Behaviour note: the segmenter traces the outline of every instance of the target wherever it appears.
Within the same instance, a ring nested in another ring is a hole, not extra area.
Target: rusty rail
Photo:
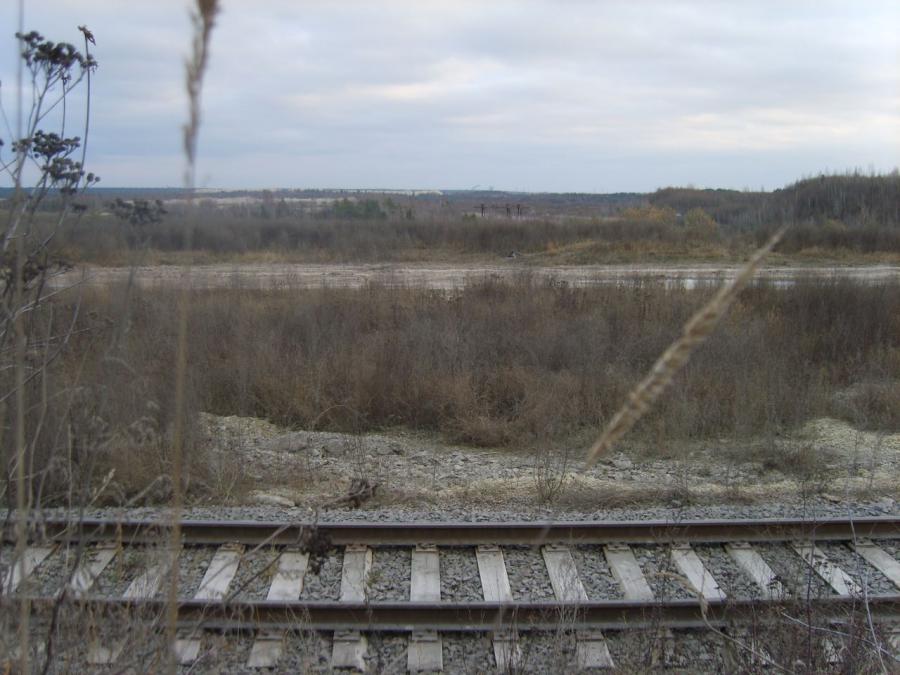
[[[801,519],[797,518],[742,520],[729,519],[670,521],[502,522],[281,522],[186,520],[181,523],[183,542],[189,545],[205,545],[238,542],[249,545],[263,544],[286,545],[296,543],[313,528],[336,547],[350,543],[397,546],[429,543],[447,546],[467,546],[483,544],[520,545],[551,543],[586,544],[624,543],[629,544],[649,544],[679,541],[705,543],[738,541],[773,542],[797,540],[836,540],[900,538],[900,517],[861,517],[857,518]],[[75,540],[85,543],[116,541],[132,543],[157,543],[170,527],[166,521],[145,520],[83,519],[79,521],[51,518],[31,522],[28,529],[30,540]],[[11,521],[3,528],[3,541],[10,542],[16,537]]]
[[[813,617],[822,624],[847,622],[853,613],[865,613],[877,622],[900,620],[900,595],[894,594],[863,599],[844,596],[816,597],[790,600],[732,599],[706,601],[670,599],[651,601],[608,600],[579,603],[538,602],[499,603],[491,602],[382,602],[360,603],[329,601],[305,601],[287,602],[253,601],[217,603],[182,599],[178,604],[178,622],[186,627],[229,632],[243,632],[261,630],[327,630],[350,629],[383,632],[408,632],[414,630],[434,630],[460,632],[487,632],[515,628],[519,630],[548,630],[563,625],[570,629],[617,630],[662,627],[686,629],[752,623],[764,624],[782,622],[788,617]],[[114,616],[116,611],[136,611],[155,615],[165,612],[165,599],[133,601],[104,597],[87,597],[76,601],[80,609],[90,609],[92,617]],[[33,597],[28,599],[35,609],[52,608],[55,598]],[[23,597],[8,598],[20,603]]]

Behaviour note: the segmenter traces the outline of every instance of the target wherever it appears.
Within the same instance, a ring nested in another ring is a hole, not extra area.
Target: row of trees
[[[667,188],[659,190],[649,197],[650,204],[656,207],[669,207],[682,214],[700,207],[723,226],[743,229],[775,223],[823,224],[836,220],[851,228],[900,227],[900,172],[895,170],[889,174],[865,175],[858,172],[828,175],[806,178],[773,192],[750,192],[717,189]]]

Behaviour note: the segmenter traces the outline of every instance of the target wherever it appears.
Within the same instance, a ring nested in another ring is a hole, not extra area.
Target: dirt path
[[[370,283],[448,290],[461,287],[468,280],[487,277],[510,280],[525,273],[544,278],[555,278],[576,286],[623,282],[638,277],[648,277],[684,284],[689,287],[701,282],[729,278],[736,273],[738,266],[704,265],[681,266],[675,265],[605,265],[542,267],[527,266],[513,260],[493,265],[379,264],[277,264],[205,265],[192,267],[176,266],[139,267],[134,270],[136,282],[144,287],[181,286],[187,278],[194,288],[246,287],[251,288],[317,288],[322,287],[357,288]],[[802,277],[812,277],[822,279],[845,278],[874,282],[891,279],[900,279],[900,266],[876,265],[863,266],[767,267],[759,273],[758,277],[786,284]],[[130,268],[85,268],[74,270],[53,279],[52,286],[61,287],[80,281],[90,284],[106,285],[126,281],[131,273]]]

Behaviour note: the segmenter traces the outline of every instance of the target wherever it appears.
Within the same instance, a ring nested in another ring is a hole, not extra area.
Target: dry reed
[[[187,375],[187,334],[190,309],[188,283],[185,283],[179,302],[179,326],[175,368],[176,372],[174,399],[174,430],[171,465],[172,492],[171,507],[171,582],[168,589],[166,618],[167,664],[169,673],[178,672],[178,661],[175,648],[178,613],[178,577],[177,573],[181,542],[180,522],[183,498],[182,491],[183,469],[183,447],[186,408],[185,401],[185,382]],[[196,10],[190,14],[193,31],[191,56],[186,63],[186,75],[185,82],[189,105],[188,120],[183,129],[184,152],[186,161],[185,184],[188,194],[192,197],[195,181],[197,141],[200,127],[200,101],[203,79],[208,61],[210,36],[219,10],[218,0],[196,0]]]
[[[714,297],[687,322],[680,337],[658,359],[646,377],[630,392],[624,405],[612,419],[604,431],[588,452],[585,468],[590,467],[636,424],[652,406],[659,396],[668,388],[675,376],[687,362],[694,350],[708,338],[733,301],[750,280],[766,256],[782,238],[787,228],[783,227],[774,234],[763,247],[756,251],[734,279],[722,287]]]

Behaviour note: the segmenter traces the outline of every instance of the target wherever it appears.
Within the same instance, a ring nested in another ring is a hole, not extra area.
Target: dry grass
[[[495,259],[511,253],[540,256],[576,242],[602,241],[617,250],[635,250],[641,243],[666,242],[686,254],[693,241],[678,227],[648,229],[637,223],[572,218],[515,220],[472,219],[456,214],[429,214],[412,221],[399,216],[382,219],[350,219],[324,214],[262,218],[257,215],[237,216],[198,205],[194,211],[172,214],[162,223],[144,229],[116,221],[113,216],[93,212],[62,234],[57,243],[59,251],[74,261],[108,265],[129,264],[133,249],[146,249],[150,263],[258,260],[301,262],[364,262],[435,260]]]
[[[710,335],[742,289],[746,286],[765,257],[780,241],[786,230],[782,229],[775,234],[763,247],[754,254],[733,280],[723,285],[711,300],[689,319],[685,325],[682,334],[658,359],[649,373],[628,396],[627,402],[616,414],[589,451],[586,463],[590,467],[639,421],[653,405],[657,399],[671,384],[677,374],[687,363],[691,355]]]
[[[352,217],[328,212],[288,212],[281,215],[266,215],[245,208],[239,213],[202,202],[191,206],[170,206],[163,222],[140,226],[115,218],[100,200],[89,211],[56,235],[54,253],[68,260],[103,265],[131,265],[136,250],[144,251],[146,264],[173,264],[254,261],[295,262],[324,262],[451,261],[496,259],[515,251],[526,259],[547,264],[647,263],[670,261],[740,262],[765,240],[768,232],[760,226],[740,229],[723,225],[700,229],[678,220],[673,210],[649,219],[637,208],[614,216],[588,217],[570,215],[563,209],[546,216],[517,219],[477,218],[465,215],[458,206],[447,211],[427,209],[410,220],[402,212],[390,212],[382,218]],[[867,228],[796,223],[780,248],[779,260],[794,262],[833,261],[848,263],[896,262],[900,253],[900,236],[896,225]],[[48,231],[54,227],[49,214],[38,214],[38,224]]]
[[[323,289],[304,291],[227,289],[192,292],[185,369],[185,469],[181,480],[191,499],[214,497],[206,487],[221,482],[203,473],[210,464],[197,440],[194,419],[198,411],[265,418],[285,427],[364,431],[401,426],[442,432],[450,439],[476,445],[535,447],[575,435],[596,434],[642,374],[678,335],[678,329],[716,290],[671,288],[655,283],[577,289],[523,277],[511,283],[480,280],[453,294],[408,288]],[[779,436],[815,417],[842,417],[874,429],[897,428],[893,401],[900,376],[900,297],[896,283],[865,284],[837,281],[823,284],[802,282],[787,289],[759,283],[746,290],[720,325],[715,339],[699,348],[666,397],[637,425],[635,441],[665,456],[683,441]],[[89,501],[112,467],[117,470],[106,499],[133,498],[157,476],[169,473],[175,413],[171,405],[179,331],[177,290],[131,290],[128,308],[123,311],[124,288],[86,290],[68,350],[48,368],[46,381],[26,387],[29,401],[38,406],[45,390],[53,393],[45,415],[28,429],[35,471],[31,478],[36,498],[52,503]],[[74,294],[42,309],[64,324],[77,309]],[[161,497],[171,488],[164,480],[150,492]]]

